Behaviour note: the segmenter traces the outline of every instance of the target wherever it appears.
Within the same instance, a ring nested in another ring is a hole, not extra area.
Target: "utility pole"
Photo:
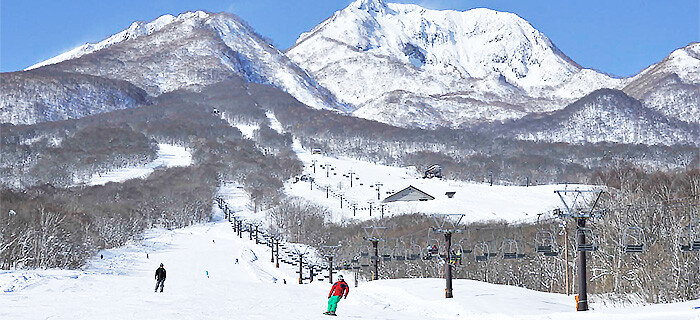
[[[329,186],[326,186],[326,197],[328,200],[329,196]]]
[[[372,204],[373,203],[369,202],[369,215],[371,218],[372,214]]]
[[[356,216],[357,204],[353,204],[352,206],[353,212],[353,216]]]
[[[311,177],[307,178],[309,179],[310,185],[310,190],[313,190],[313,183],[314,179]]]
[[[326,169],[327,177],[328,179],[329,175],[330,165],[329,163],[325,163],[325,165],[324,165]]]
[[[239,220],[238,223],[238,232],[239,238],[242,238],[242,221]]]
[[[340,195],[340,207],[342,210],[343,206],[343,197],[344,196]]]
[[[369,227],[362,227],[366,235],[365,241],[371,242],[374,250],[374,254],[372,258],[374,266],[374,272],[372,276],[372,280],[378,280],[379,263],[378,246],[378,241],[384,241],[383,236],[387,228],[383,226],[373,226]]]
[[[315,174],[316,172],[316,166],[317,160],[315,159],[312,160],[313,173]]]
[[[493,172],[491,171],[489,171],[489,185],[492,186],[493,186]]]
[[[464,214],[434,214],[432,216],[436,225],[433,229],[434,232],[439,233],[443,233],[445,238],[445,254],[444,275],[446,283],[445,298],[453,298],[452,276],[451,253],[451,244],[452,234],[461,232],[463,231],[457,227],[464,216]]]
[[[596,250],[596,245],[589,242],[593,239],[586,243],[586,231],[590,232],[586,227],[586,220],[603,216],[600,212],[596,212],[595,208],[603,192],[602,190],[580,190],[555,190],[567,211],[560,214],[560,218],[571,218],[576,221],[577,259],[577,278],[578,290],[577,311],[588,311],[587,288],[587,276],[586,251],[592,251]],[[569,193],[573,193],[573,199],[568,204],[564,197]],[[591,199],[585,199],[585,194],[592,194],[595,199],[591,204],[587,204]]]

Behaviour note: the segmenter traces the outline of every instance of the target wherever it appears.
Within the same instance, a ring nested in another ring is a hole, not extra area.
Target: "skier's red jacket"
[[[349,287],[345,281],[344,280],[340,280],[333,284],[328,297],[335,296],[343,296],[343,294],[346,298],[349,292]]]

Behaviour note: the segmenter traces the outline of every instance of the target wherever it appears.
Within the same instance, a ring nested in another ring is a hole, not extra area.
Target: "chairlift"
[[[412,244],[409,248],[407,254],[407,260],[414,261],[419,259],[421,255],[421,248],[420,246],[416,244]]]
[[[438,255],[439,251],[440,245],[439,241],[435,239],[429,239],[427,243],[426,247],[424,250],[423,259],[425,260],[429,260]]]
[[[645,248],[645,239],[643,231],[639,226],[628,226],[625,230],[623,234],[622,245],[625,253],[640,253],[644,252]]]
[[[695,219],[684,228],[683,228],[679,236],[680,250],[684,252],[700,252],[700,219]]]
[[[465,253],[465,251],[461,243],[458,243],[453,246],[455,248],[451,250],[450,260],[449,263],[454,266],[458,266],[462,264],[462,260]]]
[[[488,244],[484,242],[480,242],[475,245],[473,251],[475,260],[478,262],[487,262],[491,256],[489,249]]]
[[[402,261],[406,260],[407,252],[406,248],[397,244],[393,250],[393,259],[397,261]]]
[[[517,242],[518,241],[516,241],[512,239],[507,239],[503,241],[502,248],[503,251],[502,254],[503,259],[514,259],[523,258],[524,254],[520,252],[519,246]]]
[[[390,248],[383,247],[380,251],[379,255],[382,262],[383,261],[390,261],[392,260],[392,256],[393,250]]]
[[[590,252],[597,250],[598,246],[595,235],[590,228],[578,228],[576,232],[576,245],[577,251]],[[581,237],[580,235],[584,235],[585,241],[583,243],[580,241]]]
[[[535,235],[535,253],[542,253],[546,256],[554,256],[558,255],[557,245],[554,237],[552,233],[548,231],[538,230]]]

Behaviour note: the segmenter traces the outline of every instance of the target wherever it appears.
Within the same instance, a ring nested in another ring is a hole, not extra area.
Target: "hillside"
[[[139,107],[150,103],[148,95],[144,90],[126,81],[109,79],[102,77],[67,72],[43,70],[34,70],[21,72],[1,73],[0,78],[0,123],[29,124],[40,122],[72,119],[115,110]]]
[[[638,101],[628,96],[623,92],[618,90],[602,89],[592,93],[561,110],[542,114],[530,115],[506,124],[496,130],[503,132],[510,136],[528,140],[572,143],[576,144],[585,143],[610,142],[628,144],[640,143],[649,145],[656,144],[672,145],[677,144],[693,144],[697,145],[700,140],[700,127],[694,123],[688,123],[680,121],[675,118],[668,118],[662,113],[644,106]]]

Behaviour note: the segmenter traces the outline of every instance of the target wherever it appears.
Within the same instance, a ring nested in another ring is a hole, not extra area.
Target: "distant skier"
[[[159,268],[156,270],[155,274],[155,278],[157,281],[155,289],[155,292],[159,291],[158,290],[159,285],[160,287],[160,292],[163,292],[164,284],[164,282],[166,278],[166,271],[164,267],[163,263],[161,263]]]
[[[329,315],[336,316],[335,312],[339,301],[341,297],[346,298],[349,292],[349,287],[344,280],[342,275],[338,275],[338,282],[334,283],[330,291],[328,298],[329,298],[328,303],[328,310],[323,314]]]

